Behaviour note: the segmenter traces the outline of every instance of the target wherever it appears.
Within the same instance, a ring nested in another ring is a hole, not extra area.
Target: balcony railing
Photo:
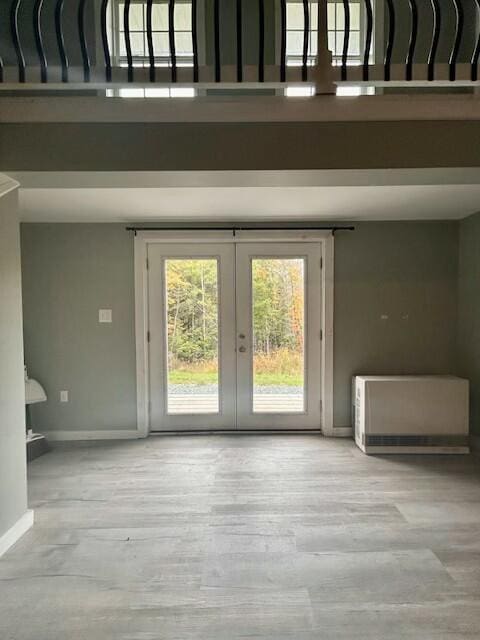
[[[312,84],[316,93],[331,93],[340,84],[383,86],[476,86],[480,51],[480,0],[292,0],[72,0],[3,0],[0,10],[0,89],[15,91],[29,89],[103,90],[124,87],[195,86],[199,88],[246,89],[273,89],[294,84]]]

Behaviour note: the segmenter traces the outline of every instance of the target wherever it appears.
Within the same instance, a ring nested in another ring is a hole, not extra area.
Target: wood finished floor
[[[216,436],[155,437],[141,441],[63,445],[29,465],[30,504],[35,510],[36,525],[0,562],[0,638],[4,640],[194,640],[287,640],[455,640],[480,638],[480,458],[473,456],[422,456],[366,457],[350,442],[303,435],[259,436]]]

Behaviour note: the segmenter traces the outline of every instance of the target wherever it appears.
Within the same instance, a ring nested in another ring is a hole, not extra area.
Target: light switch
[[[112,310],[110,309],[100,309],[99,312],[99,323],[112,323]]]

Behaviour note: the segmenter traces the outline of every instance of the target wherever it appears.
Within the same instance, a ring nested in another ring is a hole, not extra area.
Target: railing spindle
[[[87,0],[80,0],[79,4],[77,17],[81,52],[84,72],[84,80],[86,83],[90,82],[90,75],[91,65],[86,36],[86,23],[85,18],[86,4]]]
[[[128,81],[129,83],[133,82],[133,61],[131,44],[130,31],[130,10],[131,0],[125,0],[124,7],[123,19],[124,23],[124,35],[125,47],[127,59],[127,63],[128,69],[127,74]]]
[[[411,20],[410,35],[406,63],[406,80],[411,81],[413,77],[413,64],[418,32],[418,8],[416,0],[408,0],[409,4]]]
[[[243,11],[242,0],[236,0],[236,66],[237,82],[243,82]]]
[[[43,41],[41,22],[41,14],[44,0],[36,0],[33,12],[33,22],[35,41],[38,56],[41,70],[40,72],[41,76],[41,82],[45,84],[48,80],[47,73],[47,63]]]
[[[264,0],[258,0],[259,26],[259,33],[258,56],[258,82],[264,82],[265,53],[265,13]]]
[[[302,81],[306,82],[308,78],[308,54],[309,50],[310,28],[310,23],[309,0],[303,0],[303,12],[304,22],[303,37],[302,60]]]
[[[342,56],[341,67],[341,80],[346,82],[347,78],[347,69],[348,55],[350,32],[350,13],[349,0],[343,0],[344,14],[344,36]]]
[[[170,55],[171,67],[171,79],[172,83],[177,83],[177,65],[176,54],[175,31],[175,0],[169,0],[168,7],[168,18],[169,40]]]
[[[463,33],[464,21],[464,15],[463,6],[461,0],[452,0],[455,9],[456,23],[454,40],[449,60],[449,80],[454,81],[456,77],[456,64]]]
[[[477,36],[477,40],[472,54],[471,63],[471,80],[475,82],[478,78],[478,63],[480,55],[480,30]],[[480,21],[480,0],[476,0],[477,16],[477,21]]]
[[[109,0],[102,0],[101,7],[101,33],[102,43],[104,55],[105,65],[106,81],[111,83],[112,79],[112,70],[110,50],[108,38],[107,17],[108,10]]]
[[[384,62],[384,81],[390,81],[391,77],[391,62],[395,37],[396,21],[395,7],[393,0],[385,0],[388,8],[388,31]]]
[[[191,17],[192,25],[192,38],[193,60],[193,78],[194,82],[199,82],[199,68],[198,45],[198,29],[197,25],[198,21],[198,9],[197,0],[192,0],[192,13]]]
[[[441,10],[439,0],[430,0],[432,9],[433,19],[432,38],[427,63],[427,76],[429,81],[434,81],[435,63],[439,40],[441,27]]]
[[[57,42],[62,70],[62,82],[67,83],[68,81],[68,69],[69,63],[66,50],[63,29],[63,22],[62,20],[63,16],[64,0],[57,0],[55,11],[55,23]]]
[[[155,61],[155,57],[153,37],[153,22],[152,18],[153,14],[153,0],[147,0],[146,7],[146,17],[147,39],[147,43],[149,62],[149,76],[150,82],[154,83],[156,78]]]
[[[214,0],[214,47],[215,69],[215,82],[221,82],[221,65],[220,42],[220,0]]]
[[[12,0],[10,15],[10,21],[11,33],[17,60],[19,79],[19,83],[26,83],[26,66],[24,54],[19,35],[18,20],[18,15],[21,3],[21,0]]]
[[[30,50],[35,59],[40,79],[34,82],[45,84],[52,80],[53,69],[47,41],[47,3],[52,9],[51,34],[59,54],[51,54],[61,62],[61,83],[68,83],[74,69],[68,55],[70,43],[67,38],[68,5],[76,12],[78,35],[77,45],[81,54],[79,66],[83,64],[83,82],[89,83],[92,77],[93,33],[89,32],[90,11],[97,3],[100,7],[100,32],[107,82],[112,82],[114,61],[110,17],[110,12],[118,9],[117,0],[69,0],[70,5],[64,0],[4,0],[7,8],[11,37],[19,83],[26,83],[30,73],[25,54]],[[443,48],[443,39],[447,38],[449,80],[454,82],[466,65],[459,64],[460,51],[466,43],[466,0],[448,0],[428,0],[426,7],[417,0],[406,0],[408,15],[405,35],[408,39],[404,78],[417,84],[442,83],[443,78],[437,77],[447,64],[438,64]],[[393,56],[401,7],[404,11],[405,0],[354,0],[361,5],[362,37],[359,53],[362,74],[354,73],[348,68],[352,58],[352,45],[358,29],[352,33],[352,0],[335,0],[343,9],[343,42],[340,53],[340,77],[342,82],[354,77],[368,83],[377,68],[371,60],[375,30],[374,1],[383,2],[385,11],[385,44],[383,80],[392,82]],[[141,73],[135,69],[135,46],[132,4],[144,5],[146,19],[145,36],[148,48],[145,56],[149,66],[149,79],[152,84],[169,74],[172,84],[182,79],[182,54],[176,52],[176,0],[161,0],[168,8],[169,69],[157,71],[154,41],[154,9],[160,0],[121,0],[123,7],[116,19],[118,29],[123,32],[128,83]],[[280,48],[276,58],[282,84],[299,75],[304,83],[314,74],[309,69],[312,62],[310,0],[296,0],[303,10],[301,69],[288,70],[288,0],[274,0],[279,11],[280,33]],[[258,16],[258,45],[257,82],[264,83],[270,69],[266,65],[270,15],[265,0],[257,0]],[[242,0],[235,0],[235,24],[236,70],[231,69],[238,83],[244,82],[246,70],[244,63],[246,43],[244,36],[246,3]],[[222,24],[225,18],[220,0],[213,0],[214,39],[213,46],[214,61],[209,57],[207,64],[213,65],[215,83],[222,82]],[[193,68],[193,82],[208,81],[208,74],[203,75],[200,70],[198,32],[199,26],[199,0],[190,0]],[[480,33],[477,29],[469,52],[470,80],[478,83],[478,67],[480,60]],[[23,18],[27,9],[30,15],[30,45],[23,31]],[[0,82],[5,82],[5,60],[0,57]],[[480,22],[480,0],[473,0],[477,21]],[[426,40],[427,59],[417,60]],[[451,6],[455,15],[455,26],[450,27],[448,16],[452,14]],[[326,35],[326,26],[319,33],[319,44]],[[318,0],[326,15],[327,0]],[[466,85],[463,74],[458,85]],[[402,82],[394,75],[397,84]],[[380,37],[383,40],[383,24]]]
[[[286,0],[280,0],[281,26],[281,33],[280,56],[280,81],[285,83],[286,79],[286,58],[287,36],[287,15]]]
[[[369,67],[371,48],[372,44],[373,24],[373,9],[371,0],[365,0],[365,8],[366,30],[365,45],[363,61],[363,80],[368,82],[369,76]]]

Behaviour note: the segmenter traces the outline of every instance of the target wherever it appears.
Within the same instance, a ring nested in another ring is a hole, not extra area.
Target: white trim
[[[333,435],[333,437],[348,438],[353,438],[354,433],[352,427],[333,427],[333,431],[331,435]]]
[[[0,557],[6,553],[10,547],[14,545],[32,526],[34,522],[34,510],[27,510],[17,521],[4,535],[0,537]]]
[[[233,243],[259,241],[266,242],[317,242],[321,243],[323,264],[322,275],[322,328],[323,332],[322,351],[322,376],[321,389],[322,411],[322,433],[327,436],[350,436],[351,432],[347,434],[333,427],[333,376],[334,304],[334,237],[330,231],[291,231],[287,229],[279,231],[237,231],[235,235],[230,231],[210,231],[206,228],[205,232],[151,231],[137,231],[134,243],[135,291],[136,378],[137,382],[137,428],[136,437],[147,437],[150,431],[149,418],[149,388],[148,343],[147,339],[148,323],[147,261],[147,248],[149,243],[176,242],[215,243],[224,242]]]
[[[307,228],[304,230],[292,230],[284,229],[278,230],[274,229],[270,230],[261,230],[237,231],[233,240],[236,244],[245,242],[249,243],[256,242],[267,243],[271,242],[276,243],[287,242],[304,243],[322,243],[327,239],[332,237],[332,232],[329,230],[310,230]]]
[[[0,173],[0,198],[6,195],[12,191],[20,187],[20,183],[5,174]]]
[[[192,243],[199,244],[222,243],[230,243],[234,242],[234,236],[232,231],[209,231],[207,227],[203,232],[194,232],[187,229],[185,231],[173,230],[143,231],[137,231],[135,238],[135,246],[141,247],[140,241],[144,244],[144,257],[146,261],[148,244],[169,243]],[[144,267],[143,262],[140,266]]]
[[[44,432],[44,434],[48,441],[54,442],[59,441],[80,441],[103,440],[115,440],[138,439],[142,437],[140,430],[125,430],[119,429],[117,430],[99,430],[75,431],[59,430]]]
[[[273,242],[301,242],[312,243],[325,242],[333,237],[331,230],[311,230],[307,228],[303,230],[296,230],[282,229],[237,231],[229,230],[209,230],[207,226],[203,231],[192,231],[187,228],[183,231],[166,229],[150,231],[137,230],[135,241],[146,244],[163,243],[193,243],[197,244],[214,243],[243,243],[260,242],[264,243]]]
[[[142,234],[137,234],[134,239],[135,299],[135,325],[137,401],[137,428],[139,437],[147,437],[149,430],[149,385],[148,378],[149,372],[147,335],[148,327],[148,311],[147,306],[148,302],[147,283],[147,243]]]
[[[333,403],[334,343],[334,237],[332,233],[322,240],[322,256],[323,260],[322,279],[322,327],[323,331],[322,352],[322,387],[321,391],[322,407],[322,431],[325,436],[332,436],[336,435],[334,428]]]

